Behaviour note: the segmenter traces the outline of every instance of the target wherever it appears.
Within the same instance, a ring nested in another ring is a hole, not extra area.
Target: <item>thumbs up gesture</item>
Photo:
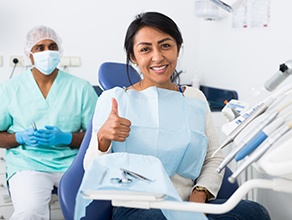
[[[120,117],[118,114],[118,104],[116,99],[112,97],[112,108],[108,118],[102,126],[98,132],[97,137],[99,146],[99,150],[103,151],[107,151],[110,145],[111,141],[113,141],[124,142],[129,135],[130,131],[131,121],[125,118]]]

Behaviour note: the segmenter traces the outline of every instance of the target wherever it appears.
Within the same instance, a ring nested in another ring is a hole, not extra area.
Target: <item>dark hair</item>
[[[124,48],[126,52],[126,64],[129,65],[132,56],[133,58],[134,56],[133,45],[134,44],[133,39],[137,32],[142,28],[146,26],[148,27],[152,27],[163,32],[168,34],[175,39],[178,48],[180,48],[183,42],[183,39],[180,31],[178,27],[174,21],[172,19],[165,15],[158,12],[145,12],[147,13],[142,13],[136,16],[135,20],[130,24],[127,30],[124,43]],[[171,75],[171,80],[174,81],[178,79],[179,75],[180,74],[176,71]]]

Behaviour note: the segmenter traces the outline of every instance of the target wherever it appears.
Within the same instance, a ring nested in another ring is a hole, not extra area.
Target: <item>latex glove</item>
[[[68,132],[63,132],[58,128],[55,126],[45,126],[45,129],[40,129],[35,132],[36,139],[39,145],[50,146],[62,144],[66,144],[67,145],[71,143],[72,139],[72,133]]]
[[[34,137],[34,132],[36,132],[32,129],[28,129],[20,132],[16,132],[15,134],[16,140],[19,144],[24,144],[32,146],[36,146],[38,145],[35,135]]]

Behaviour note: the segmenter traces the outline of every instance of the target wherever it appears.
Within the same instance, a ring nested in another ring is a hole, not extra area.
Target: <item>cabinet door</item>
[[[8,220],[12,215],[13,211],[13,207],[12,205],[10,206],[0,206],[0,220]]]

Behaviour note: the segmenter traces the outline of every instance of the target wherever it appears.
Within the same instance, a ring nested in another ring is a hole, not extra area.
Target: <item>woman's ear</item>
[[[135,57],[131,55],[130,58],[131,62],[135,65],[137,65],[137,63]]]

